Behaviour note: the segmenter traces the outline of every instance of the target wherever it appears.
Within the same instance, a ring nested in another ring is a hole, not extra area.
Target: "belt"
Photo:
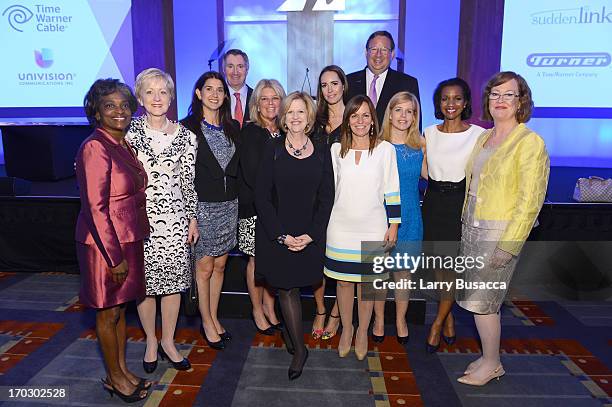
[[[437,181],[429,178],[428,185],[428,189],[430,189],[442,192],[457,192],[465,190],[466,183],[465,178],[459,182],[455,182]]]

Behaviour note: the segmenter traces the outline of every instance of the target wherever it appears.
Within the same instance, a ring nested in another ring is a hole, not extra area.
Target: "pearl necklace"
[[[145,119],[145,124],[148,129],[158,132],[163,133],[165,136],[167,130],[171,123],[171,121],[167,119],[167,116],[165,119],[165,123],[161,128],[157,129],[152,127],[149,123],[147,119]]]

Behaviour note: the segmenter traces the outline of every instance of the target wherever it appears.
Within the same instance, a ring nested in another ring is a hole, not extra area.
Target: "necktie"
[[[235,92],[234,95],[236,99],[236,104],[234,112],[234,119],[238,121],[241,127],[242,127],[243,121],[243,111],[239,92]]]
[[[370,86],[368,95],[374,105],[375,107],[377,103],[377,97],[376,82],[379,77],[379,75],[375,74]]]

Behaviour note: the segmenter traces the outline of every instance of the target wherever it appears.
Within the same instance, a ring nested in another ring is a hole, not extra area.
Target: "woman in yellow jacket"
[[[483,93],[483,119],[494,121],[494,127],[481,135],[476,144],[466,167],[466,196],[463,210],[461,252],[462,256],[476,258],[481,255],[483,260],[457,277],[457,284],[456,299],[460,306],[474,313],[475,323],[481,340],[483,351],[482,356],[468,366],[463,377],[457,380],[462,383],[472,385],[483,385],[492,379],[501,377],[505,373],[499,355],[501,327],[499,310],[502,304],[522,247],[536,221],[545,197],[549,172],[549,159],[543,139],[524,125],[531,116],[533,105],[530,90],[524,78],[513,72],[500,72],[490,79]]]

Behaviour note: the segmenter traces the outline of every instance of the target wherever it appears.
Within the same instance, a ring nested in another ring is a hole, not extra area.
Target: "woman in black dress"
[[[330,146],[334,143],[340,141],[340,131],[345,107],[344,99],[348,93],[348,83],[345,73],[339,66],[330,65],[323,68],[319,76],[317,90],[317,107],[315,125],[315,129],[311,137],[313,141],[322,143]],[[319,285],[314,287],[313,292],[316,304],[316,314],[313,322],[312,337],[318,339],[328,340],[335,336],[340,324],[340,319],[337,301],[333,305],[327,324],[323,327],[326,315],[326,309],[324,301],[325,279],[323,279]]]
[[[275,329],[280,329],[281,325],[278,320],[274,309],[275,299],[274,293],[255,279],[255,226],[257,217],[255,205],[255,187],[257,172],[264,147],[267,141],[279,136],[278,123],[278,116],[282,99],[286,96],[281,84],[276,79],[262,79],[256,84],[249,102],[249,111],[251,120],[242,127],[241,138],[243,142],[241,146],[239,168],[239,205],[238,248],[249,257],[246,269],[246,278],[249,295],[252,303],[252,318],[258,332],[264,335],[275,335]]]
[[[288,351],[294,355],[288,373],[290,380],[299,378],[308,355],[304,342],[300,294],[300,287],[311,286],[323,279],[323,270],[326,230],[334,198],[333,175],[330,153],[326,146],[312,143],[308,136],[313,127],[315,112],[314,103],[308,94],[294,91],[283,100],[280,113],[280,127],[286,131],[286,135],[270,141],[266,144],[258,173],[255,200],[258,216],[256,225],[255,242],[257,257],[256,275],[265,279],[269,285],[278,289],[280,304],[285,323],[285,339]]]

